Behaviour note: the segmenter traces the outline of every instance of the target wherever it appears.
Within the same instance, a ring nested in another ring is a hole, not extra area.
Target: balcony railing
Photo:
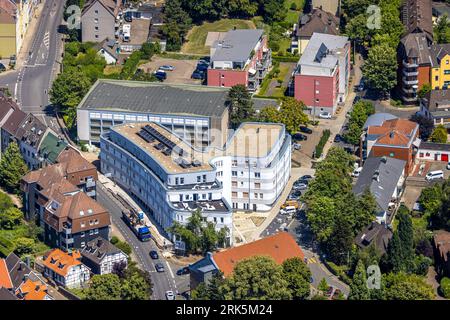
[[[402,77],[402,81],[406,84],[409,85],[413,85],[418,84],[418,80],[417,78],[413,79],[409,79],[406,77]]]
[[[412,62],[410,63],[404,60],[403,61],[403,66],[409,68],[417,68],[418,66],[418,64],[414,62]]]

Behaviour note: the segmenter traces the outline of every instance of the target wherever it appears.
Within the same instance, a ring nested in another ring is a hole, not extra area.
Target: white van
[[[442,170],[435,170],[437,171],[432,171],[427,174],[425,178],[428,182],[438,179],[444,179],[444,175]]]
[[[294,214],[296,212],[296,208],[293,206],[288,206],[285,208],[284,209],[285,214]]]

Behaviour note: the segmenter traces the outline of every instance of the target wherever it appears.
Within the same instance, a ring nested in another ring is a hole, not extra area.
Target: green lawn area
[[[298,18],[301,11],[302,11],[305,4],[305,0],[289,0],[285,2],[285,6],[288,11],[287,16],[285,20],[286,21],[293,25],[293,24],[298,22]],[[297,6],[297,10],[291,10],[290,8],[292,3],[295,3]]]
[[[204,55],[209,54],[209,47],[205,47],[205,43],[207,36],[208,32],[225,32],[231,30],[235,27],[238,29],[254,29],[255,27],[254,23],[250,20],[234,19],[223,19],[210,23],[206,22],[199,26],[194,26],[189,32],[187,36],[187,40],[182,48],[182,52],[186,54],[199,54]]]
[[[124,66],[118,65],[107,65],[104,70],[103,72],[106,76],[117,73],[120,73],[123,67]]]

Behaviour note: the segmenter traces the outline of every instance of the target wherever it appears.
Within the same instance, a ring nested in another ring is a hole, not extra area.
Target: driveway
[[[165,65],[171,65],[175,67],[175,70],[171,71],[167,71],[167,79],[164,81],[168,83],[179,84],[194,84],[198,85],[201,84],[201,80],[195,80],[190,78],[197,65],[198,60],[186,60],[170,59],[154,56],[151,61],[138,67],[148,73],[151,73],[157,70],[160,66]]]

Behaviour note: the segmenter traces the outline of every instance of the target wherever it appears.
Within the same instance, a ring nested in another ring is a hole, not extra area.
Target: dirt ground
[[[181,84],[201,84],[201,80],[195,80],[190,78],[197,65],[197,60],[184,60],[170,59],[158,57],[153,57],[151,61],[138,67],[146,72],[151,73],[157,70],[160,66],[165,65],[171,65],[175,67],[175,71],[167,71],[167,79],[164,81],[168,83]]]

